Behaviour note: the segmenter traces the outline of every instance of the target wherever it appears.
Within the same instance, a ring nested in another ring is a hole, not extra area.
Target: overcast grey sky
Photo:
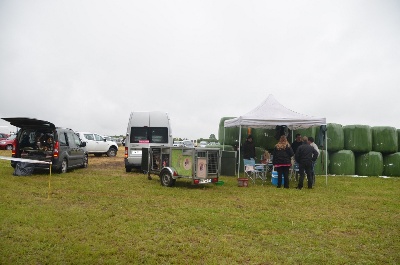
[[[236,117],[249,112],[271,94],[282,104],[290,109],[307,115],[326,118],[328,123],[400,127],[400,0],[349,1],[236,1],[228,0],[174,1],[114,1],[0,0],[0,117],[29,117],[51,121],[58,126],[69,127],[77,131],[91,131],[103,134],[125,134],[130,111],[162,110],[169,113],[173,128],[173,137],[208,138],[210,134],[218,135],[218,126],[221,117]],[[0,126],[9,126],[7,122],[0,120]],[[7,131],[8,127],[0,127],[0,131]]]

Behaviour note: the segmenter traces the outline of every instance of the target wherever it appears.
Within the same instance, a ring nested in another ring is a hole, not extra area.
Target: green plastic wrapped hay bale
[[[376,126],[371,128],[372,132],[372,150],[378,152],[380,152],[384,154],[394,153],[398,151],[398,139],[397,132],[396,128],[387,126]]]
[[[372,138],[371,127],[367,125],[346,125],[348,126],[343,126],[344,138],[344,149],[346,150],[350,150],[354,152],[359,152],[363,153],[372,151]]]
[[[230,145],[234,146],[237,141],[238,143],[239,137],[239,127],[232,127],[224,128],[224,124],[225,120],[227,120],[235,118],[236,117],[222,117],[219,124],[218,138],[220,143],[223,144]],[[247,135],[247,127],[245,128],[242,127],[242,138],[246,139]],[[225,138],[224,135],[224,131],[225,133]]]
[[[325,175],[326,173],[326,161],[327,159],[328,170],[329,168],[329,153],[325,153],[327,152],[324,150],[320,150],[320,154],[317,159],[316,162],[314,170],[316,176],[317,175]],[[327,158],[326,155],[326,154],[328,154]],[[328,172],[329,174],[329,169]]]
[[[330,174],[341,175],[355,175],[355,158],[354,153],[350,150],[342,150],[335,152],[331,153],[330,158],[329,170]]]
[[[294,130],[293,137],[294,139],[296,135],[296,134],[300,133],[302,137],[305,136],[310,137],[310,136],[314,138],[315,140],[316,136],[317,127],[320,127],[318,126],[313,126],[305,129],[300,129]],[[290,141],[288,138],[289,142],[291,142],[291,138]]]
[[[263,148],[268,150],[272,150],[278,141],[275,137],[276,133],[277,132],[273,129],[256,128],[252,128],[251,132],[254,140],[255,146]]]
[[[343,129],[342,125],[333,123],[328,123],[327,126],[327,150],[331,152],[339,151],[344,149],[344,136]]]
[[[386,155],[384,155],[383,160],[383,175],[388,176],[400,176],[400,152],[397,152],[392,154]]]
[[[397,129],[397,134],[398,138],[397,136],[398,140],[398,151],[400,151],[400,129]]]
[[[356,156],[356,161],[355,165],[356,169],[356,174],[362,176],[381,176],[383,172],[383,157],[381,153],[379,152],[370,151],[370,152]]]

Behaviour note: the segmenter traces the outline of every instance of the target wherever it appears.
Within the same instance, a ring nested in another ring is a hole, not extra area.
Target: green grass
[[[49,175],[45,172],[26,177],[15,177],[8,161],[0,160],[0,264],[400,264],[400,178],[355,178],[338,176],[330,177],[326,186],[324,176],[317,176],[317,187],[312,190],[278,189],[270,184],[245,187],[238,187],[236,177],[221,177],[225,185],[192,186],[188,180],[179,179],[173,188],[161,187],[158,176],[149,181],[143,174],[125,173],[121,151],[116,158],[101,157],[89,159],[89,168],[75,170],[62,175],[56,174],[51,175],[51,191],[48,199]],[[9,151],[0,151],[0,155],[9,155]]]

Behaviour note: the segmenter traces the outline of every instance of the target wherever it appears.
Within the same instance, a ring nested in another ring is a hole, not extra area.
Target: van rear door
[[[55,129],[55,125],[53,123],[46,121],[29,118],[1,118],[4,120],[10,122],[10,124],[16,127],[21,128],[25,128],[44,129],[48,129],[53,130]]]

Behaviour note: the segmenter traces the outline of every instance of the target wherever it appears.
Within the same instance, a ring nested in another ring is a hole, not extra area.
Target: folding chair
[[[252,183],[255,184],[256,176],[255,164],[255,160],[253,159],[243,159],[244,168],[244,172],[247,177],[247,178],[251,179]]]
[[[261,179],[262,182],[262,186],[267,179],[268,165],[269,164],[256,164],[255,167],[255,179]]]

